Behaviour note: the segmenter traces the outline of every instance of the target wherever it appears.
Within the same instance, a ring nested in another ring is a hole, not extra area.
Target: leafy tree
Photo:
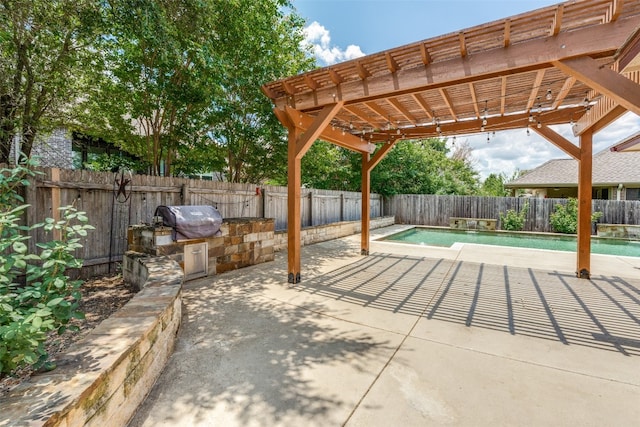
[[[80,281],[71,281],[66,274],[67,269],[80,267],[82,263],[72,255],[80,246],[80,237],[87,235],[87,230],[94,228],[85,224],[87,218],[84,212],[78,212],[71,205],[61,209],[61,220],[47,218],[44,223],[27,226],[23,225],[21,220],[27,207],[19,193],[19,187],[29,184],[26,177],[35,175],[29,168],[35,164],[29,162],[14,168],[0,170],[0,363],[0,377],[24,365],[35,365],[39,367],[47,364],[47,353],[44,345],[49,331],[57,331],[60,335],[67,329],[72,318],[84,318],[78,307]],[[26,242],[30,237],[26,234],[34,228],[43,228],[47,233],[57,232],[58,237],[37,244],[40,253],[29,253]]]
[[[224,35],[217,51],[225,68],[220,76],[222,93],[215,101],[215,108],[210,118],[212,135],[217,143],[213,145],[212,155],[224,160],[226,178],[233,182],[261,182],[266,179],[285,178],[287,173],[287,140],[285,130],[272,112],[273,104],[261,91],[261,84],[312,69],[313,61],[306,51],[301,48],[303,20],[294,13],[283,14],[283,7],[290,6],[289,1],[277,0],[224,0],[219,2],[219,11],[215,26]]]
[[[17,135],[21,138],[21,151],[29,157],[37,135],[41,132],[49,130],[66,118],[71,103],[84,92],[83,85],[87,80],[78,77],[96,70],[93,52],[87,47],[96,34],[98,11],[98,0],[0,0],[0,163],[8,163],[12,142]]]
[[[354,191],[358,189],[360,185],[360,169],[354,167],[355,162],[362,157],[347,150],[330,143],[323,141],[316,141],[302,159],[301,164],[302,184],[312,188],[328,189],[346,191]],[[286,178],[280,180],[280,184],[286,184]]]
[[[82,120],[86,125],[84,132],[93,136],[99,136],[146,160],[151,166],[151,173],[156,175],[169,172],[180,144],[187,141],[196,144],[208,138],[203,123],[219,90],[217,75],[221,67],[214,52],[219,39],[210,20],[217,12],[213,1],[181,0],[138,0],[134,2],[103,2],[104,36],[95,47],[106,71],[78,110],[87,114]]]
[[[371,191],[384,195],[403,194],[473,194],[477,185],[477,174],[464,159],[456,159],[448,156],[449,152],[444,139],[432,138],[427,140],[415,141],[400,141],[395,146],[371,173]]]
[[[371,173],[371,191],[382,195],[405,194],[472,194],[477,186],[477,174],[463,158],[451,158],[445,140],[435,138],[422,141],[399,141]],[[359,191],[361,184],[361,155],[344,150],[323,142],[316,142],[302,159],[302,174],[304,183],[315,188]]]
[[[480,194],[484,196],[505,197],[510,196],[510,191],[504,187],[506,177],[504,173],[498,174],[492,173],[483,182],[480,190]]]
[[[104,74],[95,92],[91,93],[83,108],[93,116],[104,118],[84,131],[99,136],[150,162],[152,174],[200,173],[226,169],[226,175],[230,181],[260,181],[270,174],[286,173],[286,140],[284,130],[272,113],[272,103],[259,91],[262,83],[310,68],[311,63],[301,46],[303,21],[293,13],[285,15],[283,11],[290,2],[282,0],[139,0],[135,2],[108,2],[104,7],[105,35],[99,48],[104,65],[109,72]]]

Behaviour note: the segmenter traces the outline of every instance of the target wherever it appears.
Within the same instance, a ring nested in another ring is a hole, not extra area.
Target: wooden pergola
[[[575,0],[385,51],[266,84],[261,89],[275,104],[274,113],[288,130],[288,279],[291,284],[300,282],[301,223],[300,218],[301,159],[315,140],[321,139],[362,154],[362,254],[369,253],[370,173],[399,140],[489,132],[528,127],[550,141],[579,162],[579,193],[577,277],[590,278],[592,162],[592,136],[629,110],[640,116],[640,0]],[[576,145],[548,127],[569,122],[580,143]]]

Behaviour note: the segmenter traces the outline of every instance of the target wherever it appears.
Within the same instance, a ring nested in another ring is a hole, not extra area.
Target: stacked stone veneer
[[[361,232],[361,221],[346,221],[342,222],[304,228],[301,231],[301,242],[302,246],[311,244],[335,239],[347,236]],[[370,229],[374,229],[394,225],[396,217],[392,216],[370,219]],[[285,230],[275,233],[275,250],[279,251],[287,249],[288,243],[288,234]]]
[[[597,226],[597,235],[600,237],[618,238],[623,239],[636,240],[640,240],[640,225],[622,224],[602,224],[598,223]]]
[[[181,318],[181,301],[182,271],[176,262],[164,259],[158,259],[145,264],[147,280],[143,290],[137,294],[121,309],[72,346],[65,354],[56,357],[57,368],[47,373],[36,375],[11,391],[7,397],[0,400],[0,426],[61,426],[65,427],[88,426],[125,426],[153,386],[172,352]]]
[[[470,218],[450,217],[449,222],[451,229],[472,230],[495,231],[496,229],[497,220],[488,218]]]
[[[176,241],[172,240],[173,230],[167,227],[135,226],[129,228],[128,235],[129,251],[147,254],[155,256],[165,256],[176,261],[184,268],[184,246],[204,242],[208,243],[208,274],[215,274],[248,266],[274,260],[274,234],[275,222],[273,218],[228,218],[223,221],[220,231],[220,235],[203,239],[193,239]]]

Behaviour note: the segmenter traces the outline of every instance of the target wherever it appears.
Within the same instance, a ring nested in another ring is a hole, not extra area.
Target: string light
[[[488,111],[487,105],[488,101],[486,99],[485,101],[485,106],[483,112],[483,117],[482,122],[481,131],[484,131],[484,128],[487,124],[487,109]]]
[[[534,122],[534,117],[532,113],[530,111],[529,118],[529,122],[532,123]]]
[[[546,95],[546,100],[550,101],[554,98],[553,97],[551,89],[548,89]]]
[[[526,130],[527,136],[530,136],[530,129],[528,125]]]
[[[452,145],[453,146],[455,146],[456,142],[456,136],[453,136]]]
[[[542,126],[542,125],[540,121],[538,121],[536,126],[539,130]]]

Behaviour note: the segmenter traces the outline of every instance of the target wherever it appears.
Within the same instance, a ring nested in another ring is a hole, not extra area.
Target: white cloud
[[[527,136],[525,129],[498,132],[495,136],[491,136],[488,144],[486,134],[470,136],[466,138],[473,149],[472,155],[476,161],[476,168],[480,173],[482,180],[492,173],[504,173],[509,177],[517,170],[527,170],[535,168],[550,160],[560,158],[570,158],[567,154],[533,131]],[[594,154],[615,144],[640,131],[640,117],[632,113],[627,113],[612,124],[594,135],[593,144],[593,150]],[[574,137],[568,124],[561,126],[551,126],[554,130],[574,144],[578,145],[578,138]]]
[[[305,37],[303,41],[305,45],[311,46],[314,55],[322,65],[330,65],[364,56],[365,55],[362,51],[359,46],[354,45],[350,45],[344,50],[337,46],[332,46],[330,32],[318,22],[315,21],[303,29]]]

